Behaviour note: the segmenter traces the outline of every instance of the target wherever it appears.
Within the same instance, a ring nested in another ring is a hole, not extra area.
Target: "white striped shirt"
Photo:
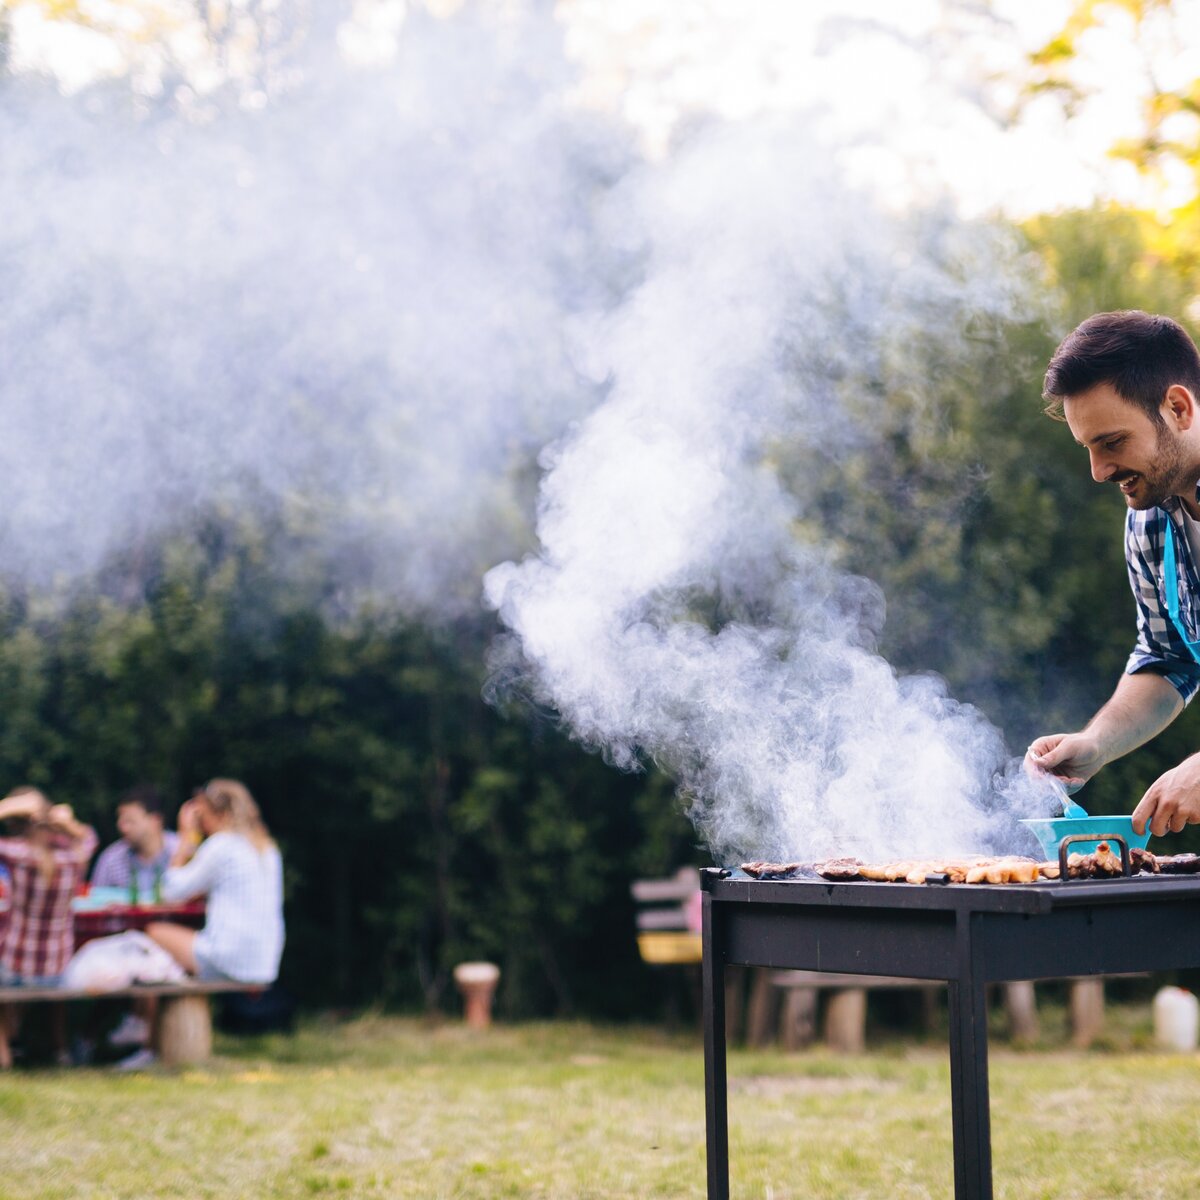
[[[206,924],[197,934],[194,951],[202,972],[213,972],[241,982],[266,984],[276,979],[284,941],[282,902],[282,866],[279,851],[273,844],[260,852],[245,836],[231,831],[218,831],[201,844],[189,864],[167,869],[162,878],[163,899],[181,901],[206,896]]]

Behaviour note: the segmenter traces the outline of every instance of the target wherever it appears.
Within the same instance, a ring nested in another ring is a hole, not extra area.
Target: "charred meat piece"
[[[747,874],[757,879],[775,880],[793,877],[803,866],[799,863],[776,863],[760,861],[742,864],[741,869]]]
[[[1095,852],[1088,854],[1071,854],[1068,859],[1068,874],[1070,878],[1099,878],[1122,875],[1121,857],[1112,850],[1108,842],[1103,841],[1098,844]]]
[[[861,879],[860,869],[863,865],[857,858],[839,858],[817,864],[815,868],[818,874],[827,879],[841,881]]]
[[[1161,873],[1168,874],[1187,874],[1200,873],[1200,856],[1188,853],[1169,856],[1157,856],[1157,862]]]
[[[1152,853],[1142,848],[1131,847],[1129,851],[1131,868],[1134,873],[1160,873],[1161,869],[1159,859]]]

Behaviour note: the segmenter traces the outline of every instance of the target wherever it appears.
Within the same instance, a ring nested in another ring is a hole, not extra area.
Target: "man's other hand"
[[[1162,775],[1147,791],[1135,809],[1132,818],[1134,830],[1141,835],[1148,826],[1154,836],[1180,832],[1188,823],[1200,823],[1200,755],[1193,755]]]
[[[1099,741],[1085,733],[1044,735],[1038,738],[1028,748],[1024,762],[1025,768],[1031,775],[1048,774],[1054,776],[1070,794],[1080,789],[1105,763]]]

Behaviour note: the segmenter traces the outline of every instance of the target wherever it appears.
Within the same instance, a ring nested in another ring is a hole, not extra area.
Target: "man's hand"
[[[1043,773],[1052,775],[1064,785],[1069,794],[1079,790],[1106,762],[1099,741],[1087,732],[1082,733],[1046,735],[1037,739],[1030,745],[1025,758],[1025,768],[1031,774]]]
[[[1154,836],[1181,831],[1188,823],[1200,823],[1200,755],[1193,755],[1162,775],[1146,792],[1134,811],[1132,819],[1134,831],[1142,834],[1148,825]]]
[[[179,810],[177,826],[180,837],[191,838],[198,842],[202,835],[198,806],[196,799],[192,798],[182,804]]]

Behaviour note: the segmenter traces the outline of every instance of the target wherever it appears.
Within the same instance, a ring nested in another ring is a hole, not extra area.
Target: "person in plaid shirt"
[[[1131,311],[1098,314],[1082,322],[1058,347],[1046,371],[1044,395],[1048,414],[1066,422],[1075,440],[1088,451],[1093,479],[1118,486],[1127,503],[1124,552],[1137,611],[1136,643],[1113,694],[1082,731],[1037,737],[1026,754],[1027,768],[1054,775],[1073,792],[1104,766],[1151,739],[1173,721],[1200,688],[1200,354],[1186,331],[1170,318]],[[1133,813],[1134,830],[1160,836],[1200,821],[1200,757],[1197,753],[1161,776],[1147,791]]]
[[[22,787],[0,802],[0,819],[20,819],[27,827],[23,836],[0,837],[0,861],[10,872],[12,897],[8,923],[0,940],[0,986],[55,986],[74,950],[71,900],[98,842],[95,831],[76,820],[69,805],[51,805],[38,790]],[[8,1037],[0,1039],[0,1051],[7,1060],[7,1042],[15,1033],[17,1007],[0,1010]],[[60,1054],[65,1051],[65,1012],[60,1005],[55,1017],[55,1038]],[[0,1068],[11,1064],[7,1061],[0,1061]]]

